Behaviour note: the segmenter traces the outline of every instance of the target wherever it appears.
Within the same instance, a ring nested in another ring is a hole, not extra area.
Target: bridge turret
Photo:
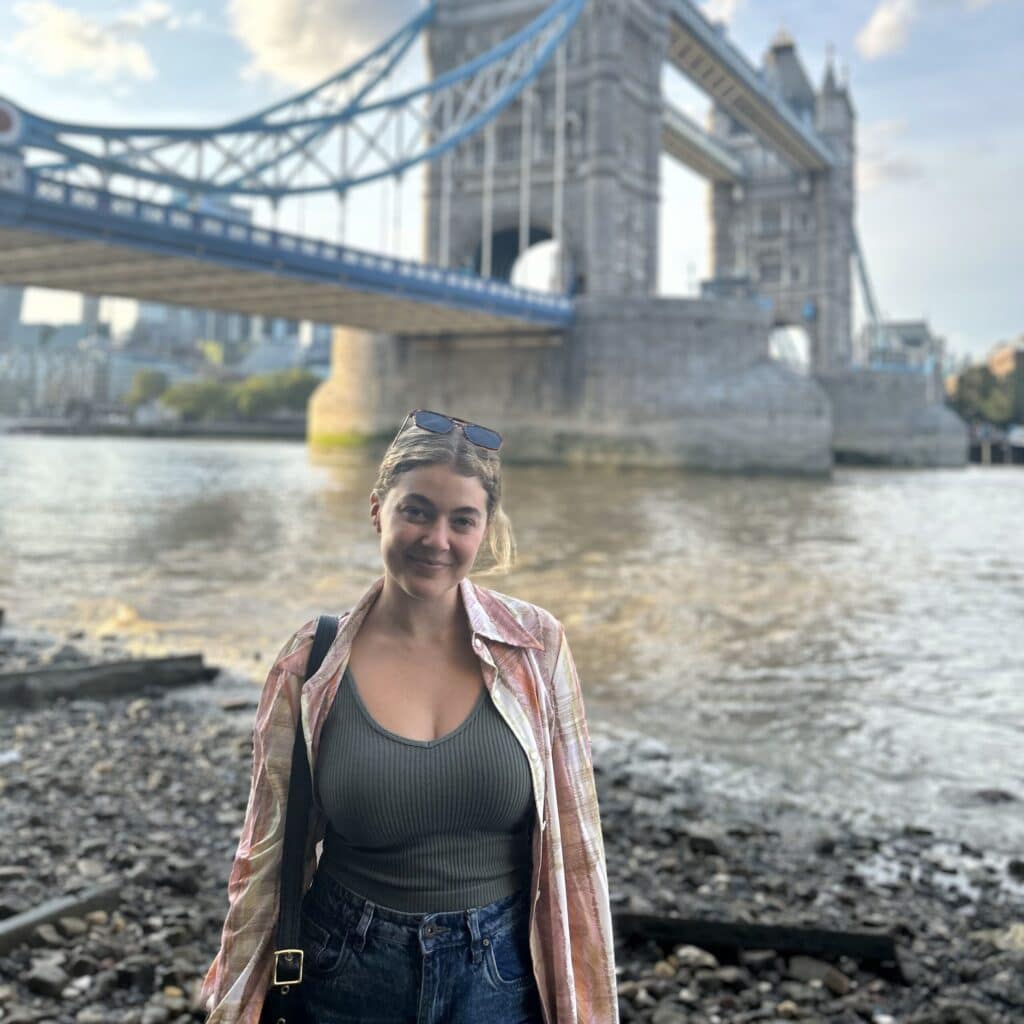
[[[852,148],[856,116],[848,89],[845,84],[839,83],[835,70],[833,56],[829,53],[820,91],[816,98],[816,125],[819,133],[828,137],[834,151],[836,144],[845,139]]]
[[[816,98],[814,90],[796,50],[795,42],[787,32],[781,29],[772,42],[763,59],[763,69],[766,80],[771,84],[794,111],[804,118],[813,119],[815,108]]]
[[[809,338],[812,368],[823,374],[845,366],[851,359],[851,260],[854,249],[853,215],[854,111],[846,89],[838,83],[830,62],[820,91],[815,92],[791,37],[782,31],[764,54],[763,76],[799,118],[815,130],[834,156],[833,167],[820,171],[800,170],[726,116],[718,115],[712,124],[720,140],[741,158],[749,171],[741,185],[714,184],[712,201],[714,270],[716,277],[749,276],[761,294],[771,300],[776,325],[803,327]]]
[[[667,35],[664,8],[657,3],[589,0],[564,45],[564,64],[554,54],[527,92],[496,119],[490,134],[482,130],[458,147],[447,172],[443,160],[430,164],[425,215],[426,260],[484,269],[487,261],[492,275],[506,278],[519,252],[524,205],[528,222],[527,245],[556,236],[560,218],[571,278],[563,283],[574,291],[600,295],[651,294],[657,283],[659,161],[662,131],[661,74]],[[428,40],[429,69],[435,77],[481,54],[522,27],[552,0],[499,5],[490,0],[440,0]],[[564,68],[564,118],[558,118],[560,67]],[[558,173],[562,178],[562,213],[559,219],[555,196]],[[488,260],[484,260],[484,235],[489,238]]]

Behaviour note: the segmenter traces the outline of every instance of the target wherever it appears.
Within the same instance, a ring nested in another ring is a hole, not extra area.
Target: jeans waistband
[[[505,897],[486,905],[462,910],[427,913],[407,913],[380,905],[346,887],[328,873],[318,871],[306,897],[317,902],[323,911],[341,927],[354,928],[355,947],[361,949],[371,925],[376,933],[385,933],[397,944],[418,944],[423,952],[439,945],[465,944],[477,951],[484,937],[499,935],[512,928],[526,928],[529,915],[529,886],[525,886]]]

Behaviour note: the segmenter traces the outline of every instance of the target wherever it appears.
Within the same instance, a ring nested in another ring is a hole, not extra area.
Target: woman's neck
[[[390,586],[387,577],[381,592],[368,613],[372,628],[378,633],[403,646],[440,646],[448,649],[468,639],[469,627],[458,586],[435,600],[413,599],[396,584]]]

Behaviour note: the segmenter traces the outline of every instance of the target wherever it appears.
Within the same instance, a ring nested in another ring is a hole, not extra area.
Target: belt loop
[[[470,946],[473,964],[476,965],[481,962],[483,955],[483,948],[479,926],[478,910],[475,908],[465,910],[466,922],[471,935],[471,942]]]
[[[353,944],[354,948],[361,952],[364,947],[366,934],[372,919],[375,906],[373,902],[366,900],[364,904],[362,915],[356,929],[356,938]]]

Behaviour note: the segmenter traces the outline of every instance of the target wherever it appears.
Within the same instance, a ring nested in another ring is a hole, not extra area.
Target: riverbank
[[[862,834],[781,801],[746,805],[713,788],[711,774],[673,760],[659,742],[593,721],[591,733],[604,832],[613,911],[857,931],[882,930],[894,936],[908,984],[881,977],[851,959],[825,961],[749,950],[731,964],[693,947],[666,950],[652,943],[617,943],[622,1022],[717,1024],[786,1020],[924,1024],[1006,1024],[1024,1017],[1024,863],[911,827],[888,834]],[[259,688],[238,678],[166,692],[166,696],[59,702],[48,708],[0,715],[0,804],[6,825],[0,834],[0,918],[8,918],[52,898],[109,882],[120,888],[118,905],[36,928],[32,941],[0,954],[0,1023],[5,1024],[183,1024],[204,1019],[193,1006],[199,983],[215,952],[227,903],[226,883],[247,801],[251,766],[251,721]],[[118,638],[19,634],[0,630],[0,671],[117,656]]]
[[[136,423],[37,418],[8,420],[0,429],[1,433],[83,437],[106,436],[174,439],[183,438],[286,440],[306,442],[306,417],[291,419],[248,421],[214,421],[146,424]]]

